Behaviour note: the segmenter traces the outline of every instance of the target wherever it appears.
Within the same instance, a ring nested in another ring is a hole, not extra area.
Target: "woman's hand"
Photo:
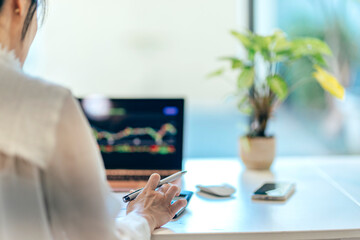
[[[177,201],[171,205],[171,202],[175,196],[179,195],[180,191],[180,187],[170,184],[166,184],[161,187],[158,191],[155,191],[159,183],[160,179],[160,174],[152,174],[149,179],[143,191],[138,195],[136,199],[130,202],[127,207],[127,213],[135,212],[144,217],[148,222],[150,226],[151,231],[162,226],[171,220],[180,209],[186,206],[187,202],[184,198]]]

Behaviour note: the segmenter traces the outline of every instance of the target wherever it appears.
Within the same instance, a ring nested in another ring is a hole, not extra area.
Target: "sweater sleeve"
[[[147,221],[134,213],[127,216],[120,220],[116,223],[115,219],[120,209],[120,204],[113,195],[106,181],[105,173],[102,159],[89,125],[77,101],[69,94],[64,103],[57,128],[56,143],[56,148],[48,168],[45,172],[44,180],[48,212],[48,216],[53,234],[55,239],[131,239],[135,240],[140,239],[150,239],[150,230]]]
[[[116,223],[117,228],[121,236],[121,239],[132,240],[150,240],[151,234],[150,228],[148,223],[146,219],[134,213],[131,213],[127,215],[127,216],[117,220]]]

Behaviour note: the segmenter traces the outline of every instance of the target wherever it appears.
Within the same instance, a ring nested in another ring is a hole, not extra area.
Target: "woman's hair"
[[[25,37],[35,13],[41,3],[43,11],[43,15],[44,13],[46,1],[47,0],[28,0],[31,1],[30,4],[24,23],[24,26],[23,26],[21,39],[24,40]],[[5,1],[6,0],[0,0],[0,12],[2,8]]]

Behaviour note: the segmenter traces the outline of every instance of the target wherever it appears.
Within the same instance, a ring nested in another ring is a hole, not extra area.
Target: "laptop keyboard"
[[[107,175],[107,180],[110,181],[147,181],[149,179],[149,175]],[[162,178],[169,177],[167,176],[162,176]]]

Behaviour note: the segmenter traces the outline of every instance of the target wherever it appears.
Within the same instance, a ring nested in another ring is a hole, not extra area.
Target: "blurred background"
[[[231,37],[229,33],[232,29],[242,30],[251,29],[261,34],[268,34],[279,28],[285,31],[290,38],[301,36],[313,36],[327,41],[334,53],[334,58],[329,62],[330,68],[347,89],[346,101],[337,101],[330,97],[315,83],[306,84],[297,89],[276,113],[270,124],[269,133],[277,136],[277,155],[305,155],[350,154],[360,153],[360,78],[359,74],[360,54],[360,28],[356,26],[360,19],[360,1],[354,0],[210,0],[101,0],[63,0],[61,1],[50,1],[47,16],[36,38],[25,66],[25,72],[68,87],[79,97],[95,94],[121,98],[162,97],[182,97],[186,98],[184,153],[186,157],[238,157],[238,137],[245,133],[248,119],[237,111],[236,102],[229,97],[235,89],[231,79],[207,79],[206,75],[221,66],[218,57],[237,54],[241,56],[242,52],[236,40]],[[310,71],[306,61],[301,61],[290,69],[280,69],[289,83]]]
[[[360,60],[360,29],[357,25],[360,21],[360,0],[307,0],[297,1],[275,0],[253,0],[251,5],[254,15],[251,27],[261,34],[270,34],[274,29],[279,28],[286,32],[290,38],[310,36],[325,40],[333,51],[333,57],[328,59],[329,69],[346,88],[346,101],[338,101],[326,94],[315,81],[299,87],[287,100],[277,115],[274,130],[279,133],[280,153],[308,155],[329,154],[353,154],[360,153],[360,78],[359,74]],[[309,75],[309,62],[303,60],[298,62],[289,69],[280,69],[289,83],[293,82]],[[291,124],[284,120],[288,113],[291,117]],[[283,134],[282,130],[288,132]],[[288,149],[283,149],[286,145]]]

